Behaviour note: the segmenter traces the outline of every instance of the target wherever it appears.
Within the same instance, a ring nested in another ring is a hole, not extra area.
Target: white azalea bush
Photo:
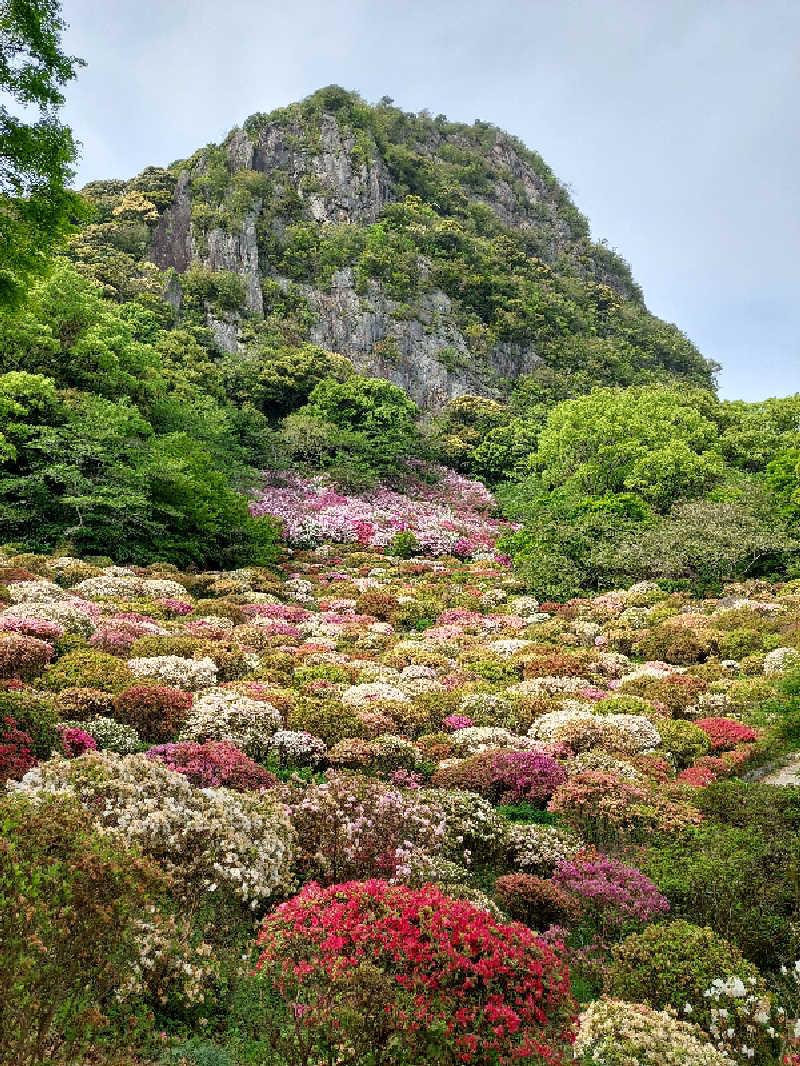
[[[731,1066],[733,1060],[716,1048],[700,1028],[665,1011],[606,997],[591,1002],[581,1016],[574,1051],[576,1061],[605,1066]]]
[[[224,887],[255,911],[273,896],[289,889],[294,836],[284,807],[266,793],[236,792],[224,788],[202,789],[192,786],[186,778],[142,754],[119,756],[110,752],[93,752],[71,761],[55,757],[33,768],[18,782],[12,782],[10,788],[32,796],[55,794],[74,796],[91,814],[99,831],[136,847],[159,862],[186,889],[213,893]]]
[[[217,668],[213,660],[207,657],[197,660],[171,655],[143,657],[128,660],[128,667],[137,678],[156,681],[169,686],[189,691],[196,691],[213,686],[217,679]]]
[[[201,743],[208,740],[229,741],[254,759],[265,759],[270,752],[275,732],[282,724],[281,714],[268,702],[250,698],[232,689],[219,688],[209,690],[196,698],[177,740]]]

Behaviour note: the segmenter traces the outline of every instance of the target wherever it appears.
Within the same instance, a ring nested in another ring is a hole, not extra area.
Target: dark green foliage
[[[639,867],[654,880],[670,901],[672,914],[709,927],[738,947],[747,958],[763,970],[775,968],[780,962],[794,957],[793,953],[798,945],[797,920],[800,915],[800,846],[795,835],[784,831],[779,834],[765,833],[751,824],[743,828],[721,826],[712,822],[701,826],[682,839],[648,849]]]
[[[97,1036],[108,1035],[109,1019],[103,1012],[115,1012],[114,994],[127,978],[140,953],[135,938],[138,924],[151,918],[150,900],[163,889],[163,879],[152,865],[92,830],[87,814],[64,797],[50,797],[34,804],[24,797],[13,796],[0,799],[0,1061],[15,1066],[38,1066],[45,1063],[82,1061],[80,1054]]]
[[[16,104],[20,112],[14,115],[3,102],[0,106],[0,306],[21,302],[29,279],[47,270],[49,254],[64,238],[83,211],[78,196],[66,188],[72,177],[77,150],[71,131],[59,121],[58,112],[65,99],[61,91],[84,62],[62,51],[61,35],[65,27],[57,0],[4,0],[0,6],[0,92],[8,103]]]

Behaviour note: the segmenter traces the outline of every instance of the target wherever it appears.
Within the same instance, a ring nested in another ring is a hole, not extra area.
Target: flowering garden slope
[[[109,560],[0,554],[0,771],[4,784],[0,869],[0,1065],[63,1062],[400,1066],[413,1063],[775,1064],[792,1061],[800,920],[795,884],[800,794],[739,781],[743,773],[775,758],[799,732],[800,584],[734,586],[716,599],[698,600],[648,584],[564,604],[536,602],[493,551],[487,499],[450,480],[449,527],[440,530],[443,484],[400,509],[383,492],[361,502],[296,480],[268,496],[296,549],[278,569],[185,574],[169,566],[115,567]],[[379,548],[407,529],[427,554],[405,559]]]

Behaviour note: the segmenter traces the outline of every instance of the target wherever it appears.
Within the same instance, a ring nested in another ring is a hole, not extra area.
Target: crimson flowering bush
[[[589,853],[558,863],[552,880],[566,893],[579,901],[584,912],[593,917],[598,927],[606,932],[620,928],[629,922],[644,923],[669,912],[669,903],[653,882],[636,868],[602,854]]]
[[[141,684],[129,687],[117,695],[114,701],[113,716],[118,720],[135,728],[145,741],[153,743],[168,740],[176,735],[185,723],[192,704],[192,695],[174,687],[149,684]]]
[[[94,738],[80,727],[61,725],[59,729],[64,755],[68,758],[78,757],[88,751],[97,750],[97,744]]]
[[[226,787],[239,791],[253,791],[272,787],[277,781],[276,776],[254,761],[232,743],[225,741],[207,741],[203,743],[184,742],[164,744],[150,748],[146,754],[148,758],[160,762],[171,770],[183,774],[194,785],[204,788]]]
[[[715,751],[731,750],[739,744],[751,742],[757,739],[758,735],[755,730],[733,719],[718,717],[698,719],[694,724],[699,728],[709,737],[712,747]]]
[[[29,734],[17,728],[17,723],[13,718],[6,716],[0,720],[0,786],[10,779],[20,779],[37,762],[33,752],[34,741]]]
[[[0,618],[0,632],[20,634],[51,642],[64,634],[64,628],[56,623],[47,620],[21,617],[7,616]]]
[[[337,884],[325,889],[312,882],[295,898],[279,906],[265,921],[257,941],[261,949],[256,973],[290,1005],[288,1046],[312,1040],[335,1060],[344,1048],[363,1054],[385,1047],[386,1064],[414,1062],[508,1064],[521,1060],[550,1066],[565,1063],[573,1037],[574,1009],[566,966],[532,931],[517,923],[505,924],[470,903],[449,898],[433,884],[414,889],[377,880]]]

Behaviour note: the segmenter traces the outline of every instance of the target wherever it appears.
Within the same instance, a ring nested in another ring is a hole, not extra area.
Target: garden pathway
[[[784,766],[780,767],[762,779],[763,783],[786,786],[800,786],[800,756],[796,755],[788,762]]]

